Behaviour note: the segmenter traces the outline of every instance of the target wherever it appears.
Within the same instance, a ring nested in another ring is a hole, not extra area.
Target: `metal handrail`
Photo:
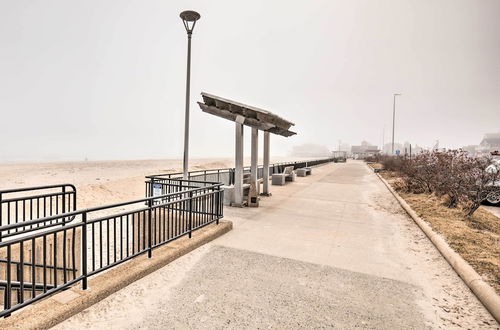
[[[150,258],[154,249],[186,235],[191,238],[192,232],[212,223],[218,223],[223,216],[223,191],[221,183],[196,181],[208,185],[204,187],[192,187],[186,180],[170,179],[161,184],[179,187],[179,183],[183,190],[151,197],[69,212],[15,224],[0,226],[0,235],[17,228],[41,224],[63,218],[78,217],[81,221],[66,224],[60,223],[51,226],[35,227],[5,241],[0,241],[0,254],[4,260],[0,260],[5,272],[0,273],[0,288],[4,295],[4,309],[0,311],[0,317],[8,316],[10,313],[79,282],[84,290],[88,288],[88,278],[138,256],[147,253]],[[114,208],[145,203],[146,207],[104,215],[89,219],[91,213]],[[25,296],[26,289],[31,293]],[[75,239],[82,239],[77,244]],[[17,301],[12,299],[17,294]]]
[[[217,169],[197,170],[188,172],[188,178],[204,176],[205,177],[217,175],[217,179],[223,181],[225,185],[229,185],[234,184],[234,178],[235,168],[221,168]],[[281,173],[286,166],[294,166],[294,169],[307,166],[305,165],[314,166],[329,162],[334,162],[334,157],[326,157],[319,159],[308,160],[289,162],[273,163],[268,166],[271,170],[270,174]],[[175,172],[173,173],[169,173],[150,175],[145,177],[152,184],[152,180],[163,179],[173,179],[184,176],[182,172]],[[263,165],[259,165],[257,171],[259,178],[262,177]],[[150,189],[146,189],[146,196],[152,196],[151,186]],[[243,169],[244,173],[250,171],[251,167],[246,165]],[[222,175],[225,179],[220,178]],[[146,182],[147,186],[148,182]]]
[[[328,160],[328,162],[333,161],[334,158],[330,157],[324,157],[326,158],[307,160],[295,161],[291,162],[271,163],[268,167],[279,166],[284,166],[293,165],[299,163],[308,163],[325,160]],[[234,168],[219,168],[217,169],[196,170],[188,172],[189,175],[194,174],[212,172],[209,174],[214,174],[213,172],[217,173],[220,171],[234,171]],[[169,178],[172,176],[178,176],[178,175],[182,176],[184,174],[181,172],[176,172],[172,173],[164,173],[145,176],[148,179],[166,176]],[[244,166],[242,169],[247,170],[251,168],[251,166]],[[263,165],[258,165],[258,168],[263,168]]]
[[[130,201],[89,208],[64,213],[47,217],[31,220],[25,222],[14,224],[0,226],[0,237],[2,237],[1,232],[5,230],[8,230],[26,226],[45,222],[58,219],[64,217],[70,217],[87,213],[109,209],[138,203],[142,203],[159,199],[170,197],[177,195],[186,194],[187,192],[191,192],[198,191],[213,187],[219,187],[223,185],[220,183],[214,183],[213,186],[205,187],[194,188],[189,190],[171,193],[166,194],[152,197],[147,197]],[[38,228],[32,228],[35,230],[39,230],[44,228],[40,227]]]
[[[64,186],[67,187],[71,187],[76,192],[76,188],[73,184],[69,184],[65,183],[67,184],[48,185],[44,186],[26,187],[20,188],[16,188],[0,190],[0,194],[7,193],[11,193],[28,191],[37,190],[50,189],[59,188]]]
[[[77,191],[75,186],[71,184],[57,184],[32,187],[26,187],[0,190],[0,227],[13,224],[18,224],[14,231],[0,232],[0,240],[5,237],[17,235],[33,229],[30,221],[34,219],[66,213],[77,209]],[[60,224],[66,224],[72,221],[75,217],[61,218],[55,223],[46,223],[41,227],[48,227]]]

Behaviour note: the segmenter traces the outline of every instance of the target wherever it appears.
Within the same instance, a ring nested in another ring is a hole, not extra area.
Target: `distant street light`
[[[395,93],[394,95],[393,93],[393,117],[392,142],[392,147],[391,154],[394,155],[394,141],[395,123],[395,119],[396,101],[396,96],[400,96],[403,95],[399,93]]]
[[[191,38],[193,30],[197,20],[201,18],[200,14],[194,11],[184,11],[179,15],[183,21],[188,37],[187,69],[186,88],[185,113],[185,121],[184,144],[183,169],[183,178],[188,179],[188,161],[189,135],[189,115],[190,93],[190,80],[191,58]]]

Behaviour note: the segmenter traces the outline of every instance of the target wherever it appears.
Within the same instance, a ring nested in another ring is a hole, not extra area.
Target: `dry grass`
[[[464,214],[460,209],[450,209],[443,204],[443,200],[434,195],[422,194],[412,194],[399,191],[400,196],[407,202],[418,215],[432,226],[433,230],[441,234],[452,248],[457,252],[498,292],[500,292],[500,218],[481,208],[476,211],[472,217],[468,218]],[[382,176],[395,188],[397,187],[397,178],[393,173],[383,172]]]
[[[369,166],[375,169],[383,169],[383,165],[379,163],[367,163]]]

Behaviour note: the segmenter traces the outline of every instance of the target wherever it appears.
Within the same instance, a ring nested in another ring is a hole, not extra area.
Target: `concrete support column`
[[[254,128],[252,128],[251,143],[251,182],[255,184],[258,178],[258,129]]]
[[[264,136],[263,167],[263,190],[262,195],[268,196],[270,195],[269,188],[269,179],[270,149],[270,133],[266,131],[265,133],[264,131]]]
[[[259,199],[258,195],[260,189],[258,181],[258,129],[252,127],[251,142],[251,165],[250,184],[248,206],[253,207],[259,207]]]
[[[244,117],[242,116],[237,116],[235,123],[235,165],[234,198],[234,206],[243,206],[243,151],[244,131],[243,127]]]

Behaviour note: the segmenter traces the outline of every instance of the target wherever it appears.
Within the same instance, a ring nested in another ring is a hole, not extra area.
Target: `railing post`
[[[4,225],[3,224],[3,220],[2,216],[3,218],[2,205],[3,207],[2,198],[2,193],[0,193],[0,226]],[[0,243],[1,241],[1,231],[0,233]]]
[[[189,238],[193,237],[192,236],[192,201],[193,195],[191,190],[189,193],[188,209],[189,211],[188,221],[189,223]]]
[[[66,210],[66,188],[64,185],[62,188],[62,213],[64,214]],[[66,222],[66,218],[64,216],[62,220],[62,225],[64,226]]]
[[[4,309],[8,309],[7,310],[11,308],[11,299],[12,289],[11,285],[12,281],[11,274],[11,261],[12,257],[11,252],[11,244],[7,245],[7,260],[6,279],[7,281],[5,291],[6,292],[4,300]]]
[[[225,191],[223,188],[220,193],[220,217],[223,218],[224,216],[224,197]]]
[[[82,221],[83,225],[82,230],[82,274],[83,278],[82,283],[82,290],[87,290],[88,288],[87,267],[87,214],[85,211],[82,215]]]
[[[220,216],[219,217],[220,209],[220,193],[221,191],[220,186],[217,186],[216,197],[216,222],[217,226],[219,224],[219,220]]]
[[[149,186],[149,196],[145,196],[148,197],[153,197],[153,192],[154,190],[153,185],[154,187],[154,182],[153,178],[151,178]]]
[[[149,199],[148,202],[148,248],[149,246],[148,253],[148,258],[152,258],[152,208],[153,202],[152,204],[152,199]]]

